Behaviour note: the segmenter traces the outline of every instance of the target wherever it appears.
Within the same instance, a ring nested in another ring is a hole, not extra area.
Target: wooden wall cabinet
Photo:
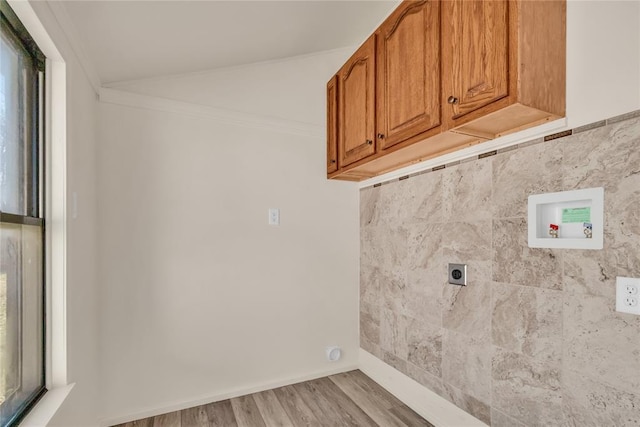
[[[431,1],[403,2],[385,21],[376,32],[376,90],[377,94],[376,103],[377,108],[376,135],[380,149],[385,150],[397,144],[440,125],[440,115],[439,98],[440,88],[439,27],[439,2]]]
[[[566,56],[566,2],[557,0],[541,1],[520,1],[444,0],[442,4],[442,45],[443,92],[441,101],[446,127],[460,133],[491,139],[565,116]]]
[[[338,136],[336,144],[333,131],[327,133],[328,157],[332,146],[338,150],[337,170],[328,164],[328,178],[360,180],[565,116],[565,89],[566,3],[562,0],[539,1],[517,0],[426,0],[403,2],[339,71],[336,84],[328,83],[328,97],[339,95],[337,121],[333,121]]]
[[[338,83],[339,87],[338,94],[338,144],[339,166],[344,167],[374,154],[376,149],[375,142],[375,38],[373,35],[365,42],[338,72]]]
[[[509,73],[509,18],[508,14],[509,4],[505,1],[448,0],[443,2],[442,26],[443,74],[448,77],[444,80],[443,90],[445,110],[448,119],[455,124],[455,120],[471,112],[486,106],[508,95]]]

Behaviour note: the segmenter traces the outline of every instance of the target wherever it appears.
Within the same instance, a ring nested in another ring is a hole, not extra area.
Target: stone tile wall
[[[361,242],[360,325],[361,347],[492,426],[537,426],[640,426],[640,317],[615,312],[615,276],[640,277],[640,118],[637,112],[573,130],[573,135],[526,144],[488,156],[361,190]],[[603,250],[533,249],[527,245],[527,197],[531,194],[604,186],[605,190],[605,238]],[[447,285],[447,263],[468,263],[468,287]]]

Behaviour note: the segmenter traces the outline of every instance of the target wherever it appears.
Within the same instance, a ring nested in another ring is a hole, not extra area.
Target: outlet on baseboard
[[[616,311],[633,314],[640,315],[640,279],[636,278],[617,277],[616,282]]]

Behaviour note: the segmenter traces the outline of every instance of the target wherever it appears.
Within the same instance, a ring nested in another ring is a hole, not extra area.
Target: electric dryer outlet
[[[448,283],[461,286],[467,286],[467,264],[456,264],[450,263],[449,266]]]

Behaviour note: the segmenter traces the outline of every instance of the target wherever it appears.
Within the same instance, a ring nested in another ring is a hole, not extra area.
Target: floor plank
[[[348,372],[223,401],[213,403],[123,424],[115,427],[321,427],[325,426],[338,427],[352,426],[357,427],[433,427],[433,426],[360,371]]]
[[[231,404],[229,400],[218,402],[187,409],[180,412],[181,416],[181,423],[182,427],[236,427],[237,425]]]
[[[178,411],[173,412],[153,417],[153,427],[182,427],[181,420],[181,413]]]
[[[115,427],[153,427],[153,418],[152,417],[130,422],[119,425]]]
[[[322,393],[333,403],[335,407],[340,409],[343,418],[349,420],[349,425],[360,426],[377,426],[377,424],[352,400],[338,387],[328,378],[322,378],[312,381],[320,391]]]
[[[293,386],[286,386],[273,390],[280,403],[289,416],[289,417],[296,427],[302,426],[313,427],[318,427],[322,426],[312,411]]]
[[[392,413],[404,422],[409,426],[435,427],[430,423],[423,418],[406,405],[402,404],[398,406],[390,409],[391,414]]]
[[[231,403],[238,427],[266,427],[266,426],[254,399],[252,395],[249,395],[231,399]]]
[[[376,399],[376,396],[367,392],[357,384],[351,380],[345,375],[335,375],[328,378],[335,384],[360,408],[372,419],[379,425],[387,427],[408,427],[405,423],[390,412],[385,407],[380,405],[380,399]]]
[[[183,427],[193,427],[201,425],[208,425],[208,421],[209,417],[207,407],[207,405],[203,405],[195,407],[186,409],[179,412],[180,413],[181,423]]]
[[[268,390],[263,392],[254,394],[253,396],[257,406],[266,424],[271,427],[294,427],[294,425],[272,390]]]
[[[293,387],[313,413],[316,418],[321,421],[321,425],[336,426],[345,425],[350,421],[344,419],[340,413],[340,408],[335,407],[317,388],[317,387],[310,382],[306,382],[293,385]]]
[[[237,427],[237,424],[233,409],[230,400],[226,400],[224,401],[218,402],[211,404],[214,409],[214,415],[211,419],[213,427]]]
[[[404,405],[401,401],[359,370],[355,370],[346,373],[349,379],[358,385],[368,393],[375,397],[379,404],[386,409],[389,409],[393,407]]]

